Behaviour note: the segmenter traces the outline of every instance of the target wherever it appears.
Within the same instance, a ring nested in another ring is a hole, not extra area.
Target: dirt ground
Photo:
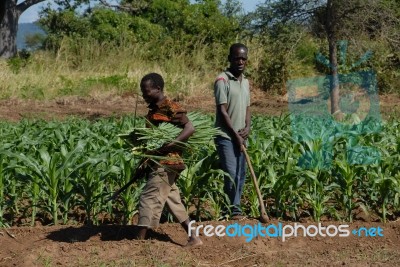
[[[0,100],[0,120],[4,120],[17,121],[24,118],[35,119],[33,118],[56,119],[62,119],[71,116],[76,116],[91,119],[112,116],[119,116],[134,113],[136,98],[130,94],[119,96],[112,95],[110,96],[86,97],[77,97],[73,96],[47,101],[17,99],[5,100]],[[279,115],[287,111],[287,102],[285,96],[268,96],[260,92],[253,92],[252,99],[252,111],[258,113],[273,115]],[[174,99],[179,101],[190,111],[200,111],[210,113],[215,112],[213,95],[203,96],[179,99]],[[138,98],[138,115],[144,115],[147,110],[146,104],[142,98]]]
[[[202,236],[203,246],[188,248],[182,247],[186,242],[187,236],[178,224],[163,224],[152,233],[149,240],[139,241],[134,239],[138,229],[134,226],[105,225],[96,227],[71,226],[13,227],[6,230],[0,228],[0,265],[5,267],[16,266],[28,267],[33,266],[400,266],[400,221],[385,224],[358,222],[351,224],[349,229],[354,229],[360,227],[382,227],[384,237],[360,237],[352,235],[348,237],[292,237],[282,243],[282,238],[258,237],[247,243],[244,237],[208,237]],[[257,220],[246,220],[238,223],[252,225],[257,224]],[[232,222],[201,222],[214,225],[221,224],[236,223]],[[278,220],[270,222],[278,225]]]
[[[46,101],[17,99],[5,100],[0,100],[0,120],[17,121],[24,118],[35,119],[33,118],[56,119],[62,119],[71,116],[76,116],[84,118],[93,119],[104,117],[125,115],[134,113],[136,98],[130,94],[126,94],[121,96],[108,95],[95,97],[66,97],[54,100]],[[288,112],[288,108],[287,95],[282,96],[276,95],[268,95],[260,91],[252,91],[251,109],[253,113],[271,116],[278,116]],[[205,95],[196,97],[177,99],[190,111],[200,111],[210,113],[215,113],[214,100],[212,95]],[[400,96],[396,95],[385,95],[380,97],[380,110],[384,118],[396,117],[400,117]],[[146,105],[142,98],[138,98],[138,115],[144,115],[146,111]]]
[[[245,237],[202,237],[204,246],[189,248],[182,247],[186,242],[187,236],[178,224],[163,224],[150,234],[150,240],[138,241],[134,239],[138,229],[134,226],[105,225],[89,227],[85,226],[55,226],[13,227],[0,230],[0,266],[172,266],[400,266],[400,221],[385,223],[360,220],[350,224],[349,230],[361,227],[382,227],[384,237],[359,237],[352,234],[348,237],[304,237],[290,238],[284,242],[279,238],[258,237],[249,242],[245,242]],[[117,116],[134,113],[135,99],[129,95],[111,96],[96,99],[90,98],[70,97],[51,101],[15,100],[0,100],[0,120],[17,121],[24,118],[62,119],[72,115],[92,119],[109,116]],[[277,115],[287,112],[287,102],[284,96],[267,96],[260,92],[253,92],[252,107],[253,112],[268,115]],[[399,96],[380,96],[380,106],[384,118],[400,116]],[[206,96],[202,98],[183,99],[183,104],[190,110],[199,110],[207,112],[214,112],[213,96]],[[143,101],[139,100],[139,115],[144,114],[146,108]],[[258,221],[254,219],[249,219],[238,223],[255,225]],[[232,222],[201,222],[214,225],[236,223]],[[332,223],[338,226],[339,222],[324,222],[324,225]],[[274,219],[271,223],[278,224]]]

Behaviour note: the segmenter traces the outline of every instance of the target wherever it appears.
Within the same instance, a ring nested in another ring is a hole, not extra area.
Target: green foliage
[[[139,17],[132,17],[132,22],[130,26],[132,31],[133,31],[135,38],[137,42],[148,42],[160,40],[161,42],[165,36],[165,32],[162,26],[157,24],[155,24],[145,18]]]
[[[269,33],[259,38],[262,45],[262,53],[257,56],[261,59],[256,69],[251,70],[251,78],[262,90],[281,94],[284,93],[287,81],[294,78],[308,76],[313,76],[315,72],[314,68],[315,64],[314,57],[320,45],[310,35],[305,28],[299,27],[295,25],[279,25],[279,29],[274,33]],[[250,45],[250,50],[253,48]]]
[[[11,70],[13,72],[17,74],[29,63],[31,54],[26,50],[21,50],[16,56],[11,58],[7,60],[7,64]]]
[[[319,50],[329,54],[327,42],[329,35],[331,41],[348,40],[355,44],[349,54],[354,60],[369,49],[375,56],[369,64],[360,67],[370,67],[379,73],[378,77],[379,89],[385,92],[391,92],[398,91],[399,64],[399,57],[398,40],[400,35],[398,15],[399,11],[398,4],[395,0],[381,1],[330,1],[331,5],[327,6],[327,1],[304,0],[300,1],[288,1],[265,1],[253,14],[252,33],[265,42],[266,46],[273,51],[271,59],[268,57],[270,52],[266,50],[266,56],[259,67],[261,75],[255,79],[263,88],[280,92],[285,87],[284,82],[296,76],[296,72],[306,76],[306,72],[300,73],[299,68],[308,69],[314,58],[313,53]],[[308,38],[299,38],[299,31],[293,30],[297,27],[303,27],[308,34],[313,34],[313,45]],[[343,63],[339,68],[339,73],[348,73],[349,69]],[[331,69],[321,69],[317,62],[316,70],[330,75]],[[297,50],[310,52],[306,59],[296,52],[290,53]],[[283,51],[274,51],[275,45]],[[362,47],[365,51],[356,51]]]
[[[90,29],[91,29],[89,33],[92,37],[100,42],[116,40],[123,38],[127,40],[132,40],[134,34],[130,29],[132,21],[130,14],[116,12],[109,9],[95,9],[90,15],[89,19]]]
[[[256,175],[259,179],[261,190],[265,198],[271,198],[275,199],[275,204],[269,206],[269,212],[279,217],[297,220],[301,217],[311,215],[317,222],[323,215],[352,221],[355,210],[360,208],[366,212],[373,211],[381,214],[382,220],[386,221],[388,213],[394,218],[398,214],[399,184],[399,170],[394,163],[398,158],[396,140],[399,133],[397,122],[387,123],[380,133],[360,134],[360,145],[373,147],[379,149],[383,156],[380,162],[367,165],[351,164],[350,155],[347,148],[354,141],[350,138],[332,138],[334,152],[331,156],[333,161],[331,169],[321,169],[317,164],[307,169],[302,169],[298,164],[303,155],[313,151],[318,144],[318,140],[306,141],[292,139],[289,117],[265,119],[255,117],[252,123],[252,131],[248,150],[251,156]],[[253,203],[249,210],[257,213],[257,205]],[[251,191],[246,191],[246,196],[252,199]]]
[[[286,81],[294,78],[314,76],[328,71],[315,62],[315,53],[329,54],[325,31],[321,19],[326,17],[326,1],[266,1],[253,13],[244,15],[238,0],[223,1],[209,0],[197,1],[179,0],[155,1],[120,1],[127,7],[138,8],[127,12],[122,9],[112,9],[100,5],[88,8],[87,1],[57,1],[61,6],[56,10],[47,7],[42,13],[40,22],[47,32],[44,48],[50,48],[55,52],[56,60],[63,59],[76,70],[82,70],[88,66],[99,66],[99,69],[107,69],[110,65],[111,58],[117,58],[121,54],[124,59],[128,58],[125,52],[131,50],[133,61],[140,61],[139,65],[148,64],[140,72],[145,72],[154,66],[163,66],[163,72],[178,74],[190,70],[193,76],[201,77],[208,73],[218,73],[226,64],[226,50],[232,42],[241,41],[249,46],[251,56],[247,71],[255,86],[269,92],[284,94]],[[376,70],[379,89],[384,92],[398,92],[399,70],[399,54],[397,42],[399,36],[396,1],[390,0],[377,2],[352,0],[347,6],[340,1],[340,15],[350,7],[351,12],[338,22],[341,26],[337,36],[357,44],[349,46],[349,63],[370,49],[373,55],[369,63],[359,67]],[[166,77],[171,80],[170,88],[180,94],[186,95],[190,93],[184,88],[189,81],[185,79]],[[74,88],[66,87],[59,90],[63,94],[86,92],[84,86],[74,84]],[[125,60],[121,72],[106,75],[123,75],[130,64]],[[366,2],[372,3],[374,8],[367,9]],[[340,71],[347,66],[339,66]],[[359,8],[351,9],[359,4]]]
[[[146,155],[147,151],[155,150],[160,148],[164,145],[174,141],[182,130],[182,129],[170,123],[162,123],[158,126],[150,125],[150,128],[145,128],[137,127],[133,129],[130,129],[129,133],[123,134],[119,134],[119,137],[123,138],[131,148],[133,154],[142,157],[149,157],[157,160],[161,156],[150,155]],[[219,132],[219,130],[213,127],[210,119],[196,112],[192,112],[187,114],[195,129],[195,133],[191,136],[187,142],[179,142],[175,145],[185,150],[183,157],[190,161],[193,153],[194,154],[201,150],[203,150],[204,146],[208,146],[212,140]]]
[[[40,22],[48,33],[47,42],[48,47],[59,47],[61,41],[63,36],[90,37],[100,42],[112,41],[119,45],[122,39],[125,41],[148,42],[149,41],[162,43],[169,39],[179,40],[183,44],[189,41],[193,44],[193,40],[202,41],[209,44],[215,42],[227,44],[230,43],[239,31],[239,26],[236,19],[224,16],[221,12],[217,1],[200,1],[194,4],[190,4],[190,2],[185,0],[180,1],[176,0],[161,1],[155,0],[150,3],[142,12],[133,16],[128,13],[115,11],[110,9],[97,7],[86,12],[83,16],[78,14],[75,10],[70,8],[58,10],[45,9],[40,20]]]
[[[47,8],[43,11],[46,16],[42,15],[39,21],[40,24],[46,32],[47,36],[45,42],[45,47],[55,49],[59,48],[63,36],[86,36],[90,29],[90,24],[86,18],[79,18],[76,13],[72,10],[64,10],[58,11]]]
[[[85,90],[89,91],[87,90],[90,88],[97,87],[101,85],[107,88],[116,88],[118,89],[118,93],[120,93],[128,91],[132,91],[132,88],[136,88],[138,86],[136,82],[129,79],[126,74],[124,75],[115,75],[99,77],[88,78],[83,81],[82,83],[78,83],[78,87],[80,85],[84,88],[89,88]]]
[[[190,5],[183,13],[185,20],[183,25],[185,33],[188,37],[197,36],[203,38],[205,43],[220,43],[228,45],[234,41],[234,39],[240,30],[238,22],[235,18],[229,18],[221,14],[219,7],[216,1],[202,1],[198,3]]]
[[[129,181],[140,158],[132,153],[118,137],[119,133],[128,131],[133,128],[135,118],[129,117],[104,119],[93,122],[74,118],[63,122],[30,121],[26,120],[15,123],[0,122],[0,226],[11,225],[21,218],[32,225],[37,219],[47,223],[67,223],[73,220],[90,224],[113,222],[128,224],[137,212],[139,196],[146,181],[142,179],[121,194],[118,202],[106,202],[109,196]],[[353,140],[342,138],[333,139],[332,169],[312,168],[304,169],[299,166],[299,160],[304,153],[313,149],[313,143],[292,139],[289,116],[269,118],[254,116],[248,150],[264,199],[268,199],[268,212],[272,217],[296,220],[311,215],[316,222],[325,216],[350,221],[354,219],[355,211],[361,209],[366,212],[378,214],[384,221],[397,219],[400,211],[400,169],[397,164],[400,159],[400,130],[398,121],[387,122],[380,133],[360,134],[360,144],[377,148],[382,155],[381,161],[369,165],[349,164],[347,147]],[[182,194],[183,201],[197,219],[220,219],[222,209],[226,208],[228,202],[223,191],[223,172],[218,169],[218,160],[214,142],[198,143],[198,148],[186,154],[187,169],[183,171],[177,182]],[[243,208],[251,216],[258,217],[258,201],[249,177],[245,185],[243,197]],[[212,117],[197,114],[198,127],[202,125],[206,128],[212,127]],[[75,211],[84,211],[79,219]],[[136,125],[145,123],[141,118]]]

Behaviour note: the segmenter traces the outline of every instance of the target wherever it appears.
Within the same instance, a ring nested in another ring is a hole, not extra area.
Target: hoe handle
[[[260,216],[263,222],[265,221],[265,222],[269,221],[269,218],[266,212],[263,199],[259,188],[258,183],[253,167],[251,163],[250,158],[244,145],[241,146],[243,147],[241,147],[246,159],[247,164],[250,170],[251,175],[254,186],[255,187],[259,202],[260,212],[261,216]]]
[[[139,163],[139,167],[137,168],[135,173],[129,182],[128,182],[122,187],[118,190],[110,197],[107,199],[107,203],[109,201],[115,200],[119,195],[121,193],[124,191],[131,185],[139,179],[146,173],[146,169],[144,166],[145,162],[146,164],[147,158],[145,161],[144,159]]]

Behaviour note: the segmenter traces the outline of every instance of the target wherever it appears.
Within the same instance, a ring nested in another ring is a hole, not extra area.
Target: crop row
[[[117,201],[108,201],[109,196],[130,180],[140,157],[132,153],[117,135],[131,130],[134,124],[134,118],[126,116],[121,118],[109,118],[91,121],[76,118],[62,121],[23,120],[17,123],[0,122],[0,226],[19,224],[35,224],[36,220],[46,224],[81,222],[97,224],[108,222],[130,224],[137,211],[139,197],[145,182],[145,177],[121,193]],[[331,131],[319,134],[311,133],[312,139],[293,135],[289,116],[279,117],[268,117],[254,116],[252,122],[252,129],[248,149],[262,194],[268,203],[267,212],[273,216],[281,219],[298,220],[305,215],[319,221],[324,216],[334,219],[352,221],[357,211],[377,215],[384,221],[400,215],[400,127],[397,121],[385,122],[379,131],[350,131],[341,135]],[[193,217],[200,220],[221,219],[222,211],[227,205],[226,197],[223,192],[223,173],[218,167],[218,159],[211,135],[209,142],[190,153],[187,162],[188,167],[177,181],[184,202]],[[248,216],[258,216],[258,200],[249,178],[243,196],[243,207]],[[213,117],[203,115],[202,119],[212,125]],[[135,124],[144,124],[142,119]]]

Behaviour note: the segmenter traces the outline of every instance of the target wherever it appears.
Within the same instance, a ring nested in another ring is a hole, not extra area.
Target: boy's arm
[[[251,114],[249,105],[246,109],[245,127],[246,128],[242,128],[244,129],[239,130],[239,133],[243,139],[247,139],[249,135],[250,131],[251,123]]]
[[[226,103],[224,104],[217,105],[217,112],[220,113],[222,120],[225,125],[226,129],[229,131],[230,135],[233,139],[233,140],[238,146],[241,150],[241,146],[244,142],[244,140],[243,138],[239,133],[234,130],[231,120],[228,113],[227,112],[227,105]]]
[[[167,151],[173,149],[177,147],[181,147],[180,143],[185,142],[186,142],[195,131],[195,129],[192,123],[192,122],[187,119],[187,121],[183,126],[183,128],[179,135],[171,142],[167,144],[163,145],[160,152]]]
[[[178,136],[172,141],[163,145],[163,146],[155,150],[148,151],[146,154],[151,155],[160,155],[173,151],[181,150],[183,148],[182,143],[187,141],[190,137],[195,131],[195,129],[191,121],[187,117],[185,112],[179,112],[177,115],[176,113],[173,120],[173,124],[180,128],[182,128],[182,130]]]

